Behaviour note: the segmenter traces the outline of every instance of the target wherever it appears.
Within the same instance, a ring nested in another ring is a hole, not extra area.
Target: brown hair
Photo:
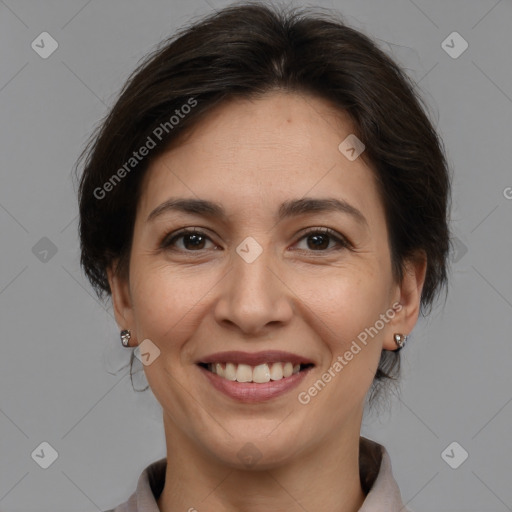
[[[116,270],[127,276],[135,216],[143,175],[153,159],[201,120],[213,107],[230,98],[254,98],[276,89],[306,93],[331,101],[333,107],[349,114],[355,126],[355,135],[367,146],[361,157],[373,168],[386,213],[393,274],[398,283],[402,279],[405,261],[422,251],[427,259],[426,277],[421,297],[421,313],[429,312],[440,289],[447,284],[447,261],[449,250],[448,218],[451,182],[442,142],[422,108],[423,102],[410,78],[369,37],[345,24],[338,12],[323,13],[306,8],[285,8],[245,2],[231,5],[184,28],[162,43],[138,65],[124,86],[116,103],[92,135],[77,164],[85,159],[79,190],[81,265],[100,299],[111,293],[105,269],[119,258]],[[373,383],[371,397],[379,391],[384,381],[396,380],[400,367],[399,353],[384,350]],[[133,162],[134,152],[146,144],[150,137],[155,147],[142,159]]]

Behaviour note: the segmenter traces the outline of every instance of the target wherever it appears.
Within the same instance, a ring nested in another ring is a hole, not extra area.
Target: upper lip
[[[311,360],[302,356],[289,352],[272,350],[253,353],[238,351],[227,351],[211,354],[200,359],[197,363],[209,364],[210,363],[225,363],[230,362],[236,364],[246,364],[252,366],[256,366],[263,363],[282,362],[290,362],[295,365],[298,364],[315,364]]]

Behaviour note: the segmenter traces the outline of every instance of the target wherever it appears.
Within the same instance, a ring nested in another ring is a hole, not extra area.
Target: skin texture
[[[144,369],[149,385],[162,408],[168,459],[165,488],[158,502],[160,510],[237,511],[299,511],[355,512],[364,500],[358,471],[359,439],[365,397],[370,387],[383,349],[394,350],[393,333],[409,334],[417,321],[426,262],[410,264],[402,283],[393,282],[384,211],[371,170],[360,157],[350,162],[337,147],[352,131],[351,119],[320,98],[276,91],[256,100],[233,100],[217,107],[180,143],[153,161],[145,176],[136,218],[128,281],[108,272],[118,327],[132,329],[131,347],[149,338],[160,350],[160,356]],[[257,352],[269,349],[289,351],[310,358],[316,365],[298,388],[264,403],[246,404],[228,398],[213,388],[194,362],[211,353],[227,350]],[[306,406],[298,401],[297,394],[307,389],[346,352],[359,333],[376,322],[397,301],[403,307]],[[275,217],[281,202],[306,196],[314,198],[333,197],[347,201],[365,216],[368,226],[358,224],[351,216],[338,212],[308,213],[277,222]],[[150,211],[171,197],[198,198],[220,202],[229,214],[225,221],[171,211],[146,223]],[[178,238],[173,248],[159,249],[159,243],[168,234],[187,227],[199,229],[206,236],[197,248],[189,237]],[[305,229],[329,227],[351,242],[347,249],[328,236],[319,250]],[[264,252],[250,265],[236,253],[236,248],[248,236],[255,238]],[[250,441],[262,457],[248,470],[236,454]]]

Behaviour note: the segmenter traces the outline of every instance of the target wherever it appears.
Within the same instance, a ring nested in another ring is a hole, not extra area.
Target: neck
[[[220,512],[259,512],[268,510],[294,512],[303,512],[307,510],[321,510],[325,512],[357,512],[361,507],[365,498],[361,485],[359,471],[359,447],[360,425],[329,440],[324,439],[309,450],[305,450],[291,462],[266,469],[239,470],[224,464],[210,456],[197,452],[197,446],[177,429],[164,412],[164,421],[167,445],[167,462],[165,486],[157,502],[161,512],[170,512],[178,510],[202,512],[212,510]]]

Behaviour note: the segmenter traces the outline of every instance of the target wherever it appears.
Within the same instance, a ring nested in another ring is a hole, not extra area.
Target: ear
[[[391,336],[388,334],[383,345],[383,349],[390,350],[396,350],[396,345],[393,336],[394,333],[400,333],[408,336],[416,324],[420,310],[421,295],[425,279],[427,267],[427,257],[425,251],[421,250],[412,257],[406,261],[402,282],[398,284],[393,305],[397,302],[401,305],[401,309],[396,308],[396,314],[389,326],[392,330]]]
[[[129,329],[132,331],[132,336],[130,344],[134,341],[134,316],[128,276],[121,275],[118,271],[118,265],[119,261],[115,260],[107,269],[107,276],[110,287],[115,317],[120,330]]]

